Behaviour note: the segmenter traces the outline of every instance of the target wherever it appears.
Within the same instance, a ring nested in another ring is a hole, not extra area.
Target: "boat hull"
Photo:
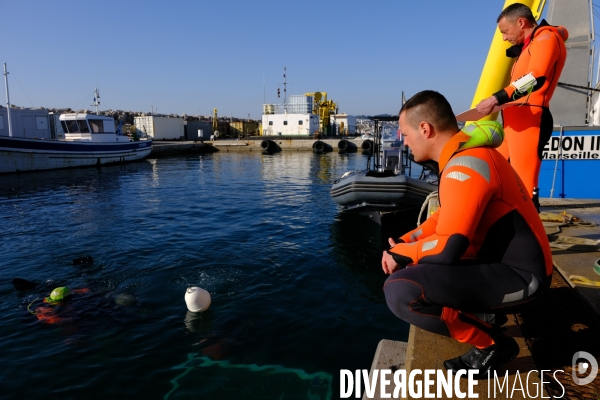
[[[437,186],[418,179],[409,177],[405,175],[380,174],[363,170],[361,171],[354,171],[335,181],[330,191],[333,201],[342,206],[350,207],[362,205],[377,206],[384,208],[400,208],[404,206],[421,206],[426,197],[433,191],[437,190]]]
[[[145,141],[117,143],[102,143],[86,141],[73,142],[54,140],[43,140],[3,137],[0,137],[0,173],[9,173],[42,170],[78,167],[128,162],[140,159],[149,155],[152,149],[152,140]]]

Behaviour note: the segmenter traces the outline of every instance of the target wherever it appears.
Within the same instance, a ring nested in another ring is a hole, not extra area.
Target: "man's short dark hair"
[[[428,122],[436,129],[441,131],[450,130],[459,130],[456,118],[450,104],[444,96],[438,92],[430,90],[425,90],[414,95],[403,105],[399,113],[400,116],[403,112],[409,112],[406,116],[408,124],[415,130],[421,122]]]
[[[505,18],[511,22],[515,21],[519,18],[525,18],[529,22],[536,25],[536,21],[532,13],[531,9],[527,6],[521,3],[515,3],[508,6],[502,11],[497,19],[497,24],[503,18]]]

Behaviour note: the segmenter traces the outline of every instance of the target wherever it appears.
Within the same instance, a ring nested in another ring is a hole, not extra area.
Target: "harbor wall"
[[[311,138],[302,139],[296,138],[267,138],[263,139],[233,140],[197,141],[154,141],[151,156],[158,156],[191,153],[208,153],[217,151],[232,152],[266,152],[273,153],[281,151],[314,151],[313,148],[316,142],[320,142],[323,144],[321,153],[332,152],[341,152],[339,145],[342,140],[346,142],[344,147],[346,152],[360,152],[364,141],[359,139],[351,139],[335,138],[323,139],[318,141]]]

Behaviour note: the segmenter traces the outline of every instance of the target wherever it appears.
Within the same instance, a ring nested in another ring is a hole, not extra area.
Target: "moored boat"
[[[11,107],[8,88],[6,62],[4,68],[7,103],[7,108],[0,108],[0,173],[8,173],[110,164],[137,160],[149,155],[152,149],[152,139],[139,140],[136,136],[134,140],[122,134],[120,128],[115,128],[115,120],[111,117],[86,113],[72,113],[62,114],[57,118],[44,109],[16,109]],[[94,101],[97,108],[98,92],[96,88]]]
[[[412,177],[409,172],[412,168],[408,150],[400,140],[383,141],[379,127],[379,122],[386,121],[398,121],[396,116],[373,117],[375,124],[375,140],[373,144],[372,154],[369,158],[366,170],[349,171],[335,181],[330,190],[330,195],[333,201],[347,209],[354,209],[369,214],[408,209],[420,208],[429,194],[437,189],[437,178],[432,180],[426,179],[426,174],[421,173],[419,177]]]
[[[404,174],[397,174],[390,171],[381,172],[368,170],[361,170],[348,172],[335,182],[330,191],[330,195],[336,203],[349,208],[368,205],[387,209],[400,208],[404,206],[420,206],[424,200],[433,190],[437,190],[437,186],[420,179],[409,177]]]
[[[6,173],[101,165],[113,163],[121,163],[140,159],[149,155],[152,149],[152,140],[131,141],[129,137],[116,132],[113,118],[92,114],[62,114],[60,118],[63,134],[57,134],[58,138],[54,139],[0,136],[0,173]]]

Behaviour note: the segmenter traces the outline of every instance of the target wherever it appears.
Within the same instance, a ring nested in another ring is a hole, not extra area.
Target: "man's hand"
[[[384,251],[382,257],[382,268],[385,274],[392,274],[400,269],[405,268],[408,264],[412,264],[413,260],[409,257],[397,254],[392,255],[389,251]],[[390,237],[388,240],[391,248],[395,247],[398,243],[404,243],[403,239],[398,239],[398,242],[394,239]]]
[[[396,261],[394,260],[393,256],[386,251],[383,252],[382,261],[382,268],[385,274],[391,274],[395,272],[400,269],[400,267]]]
[[[485,115],[487,115],[491,113],[493,109],[498,103],[498,101],[495,96],[491,96],[489,97],[479,102],[480,103],[476,106],[476,110],[481,113]]]
[[[393,258],[388,252],[384,251],[383,253],[382,260],[382,268],[385,274],[391,274],[394,272],[399,269],[399,267],[395,260]],[[393,248],[397,244],[395,240],[392,237],[388,238],[388,242],[391,248]]]

